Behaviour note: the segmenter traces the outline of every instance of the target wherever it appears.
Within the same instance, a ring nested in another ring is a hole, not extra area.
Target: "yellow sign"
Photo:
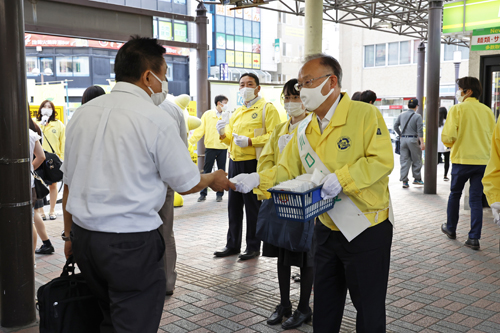
[[[296,37],[300,38],[304,38],[304,29],[302,28],[287,26],[285,26],[285,36]]]
[[[49,100],[55,105],[65,105],[66,101],[65,102],[66,93],[64,83],[57,83],[55,84],[48,84],[36,85],[34,89],[34,98],[33,105],[39,105],[45,100]]]
[[[226,63],[227,63],[229,67],[235,67],[235,62],[234,55],[235,57],[235,52],[230,50],[226,50]]]
[[[243,52],[237,51],[235,51],[235,67],[244,67],[244,61]]]
[[[64,125],[64,107],[62,106],[56,106],[55,104],[56,115],[56,119],[60,120]],[[34,105],[30,105],[30,117],[36,119],[37,119],[37,117],[38,111],[40,106]]]
[[[260,69],[260,54],[254,53],[253,56],[253,68],[256,69]]]
[[[190,116],[197,116],[197,106],[196,101],[190,101],[187,107],[188,112]]]
[[[250,68],[254,67],[252,65],[253,60],[252,57],[252,53],[244,52],[244,68]]]

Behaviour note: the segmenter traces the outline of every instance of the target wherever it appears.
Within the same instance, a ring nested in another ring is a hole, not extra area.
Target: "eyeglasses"
[[[286,103],[289,102],[301,102],[300,97],[300,95],[281,95],[281,100]]]
[[[300,91],[303,87],[308,88],[310,88],[312,85],[313,81],[326,77],[333,75],[334,74],[329,74],[319,77],[310,79],[306,81],[302,84],[298,83],[295,84],[294,87],[297,91]]]

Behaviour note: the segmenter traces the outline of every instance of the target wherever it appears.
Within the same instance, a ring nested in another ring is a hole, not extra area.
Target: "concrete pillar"
[[[417,98],[419,102],[419,107],[418,105],[417,113],[423,117],[424,104],[423,100],[424,96],[425,62],[425,46],[424,42],[421,42],[418,47],[417,56]]]
[[[26,69],[24,35],[24,15],[23,0],[0,0],[0,74],[0,120],[0,173],[2,180],[0,195],[0,324],[4,327],[13,327],[26,325],[35,321],[34,270],[34,258],[32,236],[31,193],[27,99],[26,80]]]
[[[323,1],[317,0],[305,0],[305,33],[304,37],[305,51],[305,57],[322,52],[322,41],[323,19]]]
[[[440,57],[441,23],[443,7],[443,1],[430,0],[429,4],[428,29],[427,90],[426,111],[425,166],[424,173],[425,179],[424,194],[436,194],[437,182],[437,157],[438,123],[439,94],[440,72]]]
[[[197,14],[196,20],[197,32],[197,41],[198,45],[196,63],[198,83],[197,86],[197,115],[200,119],[204,112],[209,109],[208,82],[208,54],[207,33],[208,19],[206,14],[207,10],[201,1],[198,5],[196,10]],[[198,159],[198,167],[200,171],[203,170],[205,159],[205,150],[204,141],[200,140],[197,145]]]

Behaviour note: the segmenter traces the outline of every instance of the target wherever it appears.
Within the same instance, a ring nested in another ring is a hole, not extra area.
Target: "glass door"
[[[491,94],[490,101],[490,105],[489,105],[494,113],[496,119],[498,118],[500,111],[500,70],[498,71],[491,71],[491,89],[492,90],[484,92]],[[493,66],[496,67],[500,67],[498,66]]]

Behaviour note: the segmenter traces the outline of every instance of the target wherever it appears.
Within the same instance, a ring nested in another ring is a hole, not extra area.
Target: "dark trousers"
[[[227,149],[216,149],[206,148],[205,153],[204,173],[207,174],[212,172],[213,167],[215,160],[217,163],[217,169],[226,171],[225,170],[227,155]],[[200,192],[200,195],[207,196],[207,187]],[[220,191],[222,192],[217,192],[217,196],[223,197],[225,191]]]
[[[444,160],[444,177],[448,177],[447,176],[449,170],[450,162],[450,151],[446,151],[448,152],[438,153],[438,164],[443,162]]]
[[[158,230],[136,233],[108,233],[91,231],[84,229],[73,223],[73,230],[72,246],[75,260],[90,288],[99,301],[104,318],[101,328],[101,333],[157,333],[160,322],[165,298],[166,284],[162,258],[165,250],[164,242]]]
[[[460,199],[466,182],[470,179],[469,202],[471,213],[471,226],[468,237],[472,239],[480,239],[481,235],[483,215],[483,208],[482,201],[483,189],[482,180],[485,171],[486,165],[476,165],[452,164],[451,181],[450,195],[449,197],[447,209],[447,227],[449,231],[456,232],[459,217]]]
[[[243,219],[243,206],[245,209],[247,223],[246,244],[247,244],[246,251],[260,251],[260,245],[261,241],[256,237],[256,227],[259,210],[261,203],[253,192],[243,194],[229,189],[228,207],[229,229],[227,235],[227,242],[226,247],[232,249],[240,250],[242,241]],[[240,161],[236,162],[230,159],[228,178],[234,177],[239,174],[256,172],[257,160]]]
[[[361,333],[367,332],[371,333],[386,332],[386,323],[385,302],[388,282],[393,228],[392,224],[388,220],[367,229],[350,242],[338,231],[333,231],[318,221],[316,222],[315,233],[317,243],[314,264],[314,314],[313,327],[315,333],[331,333],[340,331],[347,291],[349,291],[353,304],[357,311],[356,322],[356,332]]]

